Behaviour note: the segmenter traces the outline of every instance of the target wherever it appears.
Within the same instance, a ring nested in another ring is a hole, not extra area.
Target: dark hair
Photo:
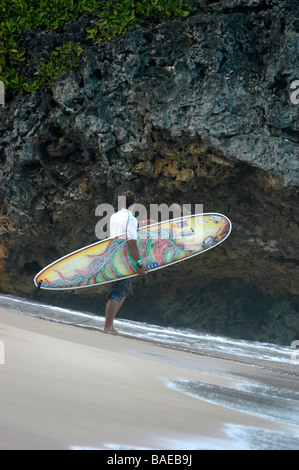
[[[136,202],[136,198],[135,194],[131,191],[127,191],[122,194],[126,199],[126,209],[127,209]]]

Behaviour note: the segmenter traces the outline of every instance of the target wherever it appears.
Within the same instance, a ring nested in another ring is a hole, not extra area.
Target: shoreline
[[[123,337],[156,345],[162,347],[214,358],[220,358],[248,364],[255,364],[270,370],[299,376],[299,358],[293,348],[273,343],[252,341],[230,337],[221,336],[189,329],[180,329],[124,319],[120,317],[115,320],[118,330],[118,335]],[[104,324],[104,317],[88,312],[70,309],[11,296],[0,295],[0,308],[7,308],[23,315],[56,323],[68,325],[100,333]],[[23,304],[27,306],[28,312],[19,306]],[[291,360],[294,355],[295,360]]]
[[[123,335],[109,335],[87,328],[47,321],[5,308],[0,308],[0,337],[5,347],[5,363],[0,365],[1,389],[0,448],[5,449],[65,449],[94,448],[103,450],[136,449],[265,449],[299,449],[299,427],[293,418],[299,411],[299,389],[297,377],[282,370],[271,370],[253,362],[248,363],[171,348]]]

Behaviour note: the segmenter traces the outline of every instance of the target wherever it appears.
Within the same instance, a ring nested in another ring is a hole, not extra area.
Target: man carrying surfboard
[[[138,271],[138,275],[142,276],[147,274],[148,270],[143,264],[140,258],[139,250],[137,244],[137,232],[138,224],[137,220],[133,215],[131,211],[136,202],[136,198],[133,192],[127,191],[122,194],[122,206],[120,210],[112,215],[110,219],[110,237],[117,237],[122,236],[128,239],[128,245],[132,256],[136,263]],[[131,279],[128,278],[112,283],[105,311],[105,322],[103,332],[116,334],[117,332],[114,326],[114,320],[117,313],[118,312],[127,296],[133,294]]]

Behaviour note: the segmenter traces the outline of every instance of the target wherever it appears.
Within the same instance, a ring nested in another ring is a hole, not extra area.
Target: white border
[[[198,217],[202,216],[211,215],[219,216],[225,218],[229,222],[230,226],[229,232],[225,238],[216,244],[205,250],[186,257],[181,259],[156,268],[152,268],[149,272],[164,268],[189,259],[195,256],[197,256],[217,246],[221,243],[227,239],[231,232],[232,228],[232,224],[229,218],[225,215],[218,213],[212,213],[204,213],[192,215],[184,216],[159,222],[154,224],[147,225],[139,228],[138,231],[145,228],[154,226],[159,225],[163,223],[172,222],[185,219]],[[76,289],[92,287],[103,285],[108,283],[115,282],[133,277],[138,276],[138,273],[135,274],[124,276],[118,279],[101,282],[100,283],[74,287],[63,287],[51,288],[40,286],[41,289],[52,291],[72,290]],[[41,274],[46,270],[58,262],[86,249],[104,242],[120,237],[126,234],[122,234],[117,237],[111,237],[92,244],[70,253],[64,256],[53,262],[44,268],[35,276],[34,281],[35,286],[38,287],[38,283],[36,281],[37,277]]]

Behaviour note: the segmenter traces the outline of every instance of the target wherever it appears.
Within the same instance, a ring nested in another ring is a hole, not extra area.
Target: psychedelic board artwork
[[[221,214],[213,213],[186,216],[146,226],[139,229],[137,242],[142,261],[150,272],[183,261],[217,246],[227,238],[231,231],[231,223],[227,217]],[[137,268],[129,248],[127,240],[124,235],[119,237],[106,239],[93,244],[69,254],[47,266],[36,275],[34,279],[35,285],[41,288],[51,290],[61,290],[82,288],[111,282],[137,275]]]

